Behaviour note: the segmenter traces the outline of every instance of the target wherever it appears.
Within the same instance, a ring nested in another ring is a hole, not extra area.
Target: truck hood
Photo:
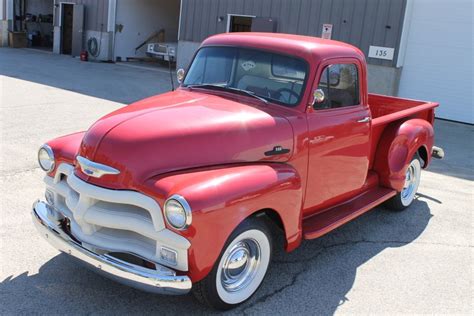
[[[179,90],[146,99],[123,108],[109,114],[97,121],[85,134],[79,150],[79,155],[97,163],[104,164],[120,171],[119,175],[105,175],[100,178],[89,177],[78,167],[75,172],[82,179],[105,187],[122,188],[141,183],[152,177],[165,173],[192,168],[238,163],[265,161],[273,161],[284,162],[289,160],[293,151],[293,131],[288,121],[283,117],[273,113],[270,106],[260,107],[242,103],[230,98],[213,94],[179,89]],[[290,150],[277,155],[264,154],[272,150],[277,146]]]

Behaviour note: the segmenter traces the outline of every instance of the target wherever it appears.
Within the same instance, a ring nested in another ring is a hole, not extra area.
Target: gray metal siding
[[[85,30],[94,31],[100,31],[107,32],[108,8],[108,0],[55,0],[55,4],[59,4],[62,2],[67,2],[84,5],[85,9],[85,15],[84,26]],[[55,15],[56,18],[55,25],[59,25],[59,11],[60,13],[59,6],[56,8]]]
[[[332,38],[353,44],[363,50],[367,56],[370,45],[389,47],[395,48],[394,61],[388,61],[376,59],[368,59],[369,63],[379,65],[394,66],[397,60],[405,9],[407,0],[183,0],[180,40],[199,42],[213,34],[226,32],[227,14],[238,14],[253,15],[263,17],[271,17],[277,21],[277,32],[315,36],[321,36],[322,26],[325,23],[333,24]],[[218,22],[218,17],[223,17],[223,21]]]

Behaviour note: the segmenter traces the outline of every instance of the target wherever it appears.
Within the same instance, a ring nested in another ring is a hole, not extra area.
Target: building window
[[[227,32],[251,32],[252,28],[252,23],[255,16],[243,15],[239,15],[229,14],[228,17]]]
[[[321,75],[321,78],[317,89],[322,89],[325,94],[325,98],[324,102],[318,103],[315,104],[315,109],[321,109],[338,108],[357,105],[360,103],[359,96],[359,90],[358,69],[355,64],[335,64],[326,67]]]

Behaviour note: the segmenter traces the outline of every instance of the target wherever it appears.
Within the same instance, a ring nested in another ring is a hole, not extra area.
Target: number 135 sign
[[[369,51],[368,57],[373,58],[388,60],[393,60],[394,56],[394,48],[381,47],[377,46],[370,46]]]

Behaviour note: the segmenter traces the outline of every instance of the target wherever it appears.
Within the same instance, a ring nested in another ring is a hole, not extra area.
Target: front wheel
[[[410,206],[413,201],[418,189],[420,181],[421,171],[421,162],[417,153],[415,155],[409,165],[405,174],[405,181],[404,186],[401,192],[397,193],[397,195],[387,201],[387,206],[391,209],[399,211],[403,210]]]
[[[229,238],[217,262],[212,270],[206,278],[194,285],[193,289],[195,297],[201,302],[214,308],[222,310],[227,310],[235,307],[241,304],[250,298],[258,289],[262,283],[268,269],[272,253],[272,241],[270,232],[264,222],[254,219],[249,219],[239,226],[232,234]]]

